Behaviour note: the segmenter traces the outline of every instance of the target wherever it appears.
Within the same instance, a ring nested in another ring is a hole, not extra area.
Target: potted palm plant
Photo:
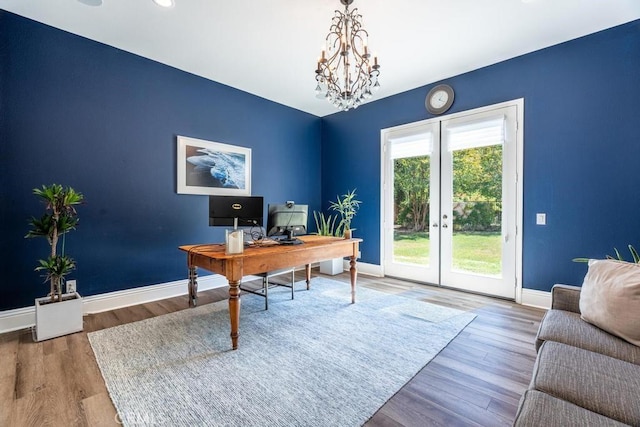
[[[46,238],[50,248],[49,256],[45,259],[39,259],[35,270],[40,272],[50,287],[49,296],[35,299],[36,315],[36,340],[40,341],[75,332],[82,331],[82,298],[77,292],[63,293],[63,288],[66,276],[72,272],[76,266],[75,260],[65,254],[65,234],[75,229],[78,223],[77,213],[75,206],[83,202],[84,196],[70,187],[64,187],[58,183],[33,189],[33,194],[39,197],[45,205],[45,213],[39,218],[33,217],[28,221],[31,228],[25,237],[30,238],[41,237]],[[60,241],[62,246],[59,254],[58,249]]]

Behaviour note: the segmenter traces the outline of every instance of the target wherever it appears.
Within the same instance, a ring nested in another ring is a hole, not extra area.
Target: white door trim
[[[381,271],[384,276],[385,252],[386,242],[385,223],[386,219],[385,212],[385,197],[386,187],[389,180],[385,149],[390,135],[402,133],[406,134],[421,127],[447,119],[452,119],[472,114],[481,113],[499,108],[511,106],[516,106],[516,224],[515,249],[516,253],[515,270],[515,302],[522,303],[522,263],[523,197],[523,157],[524,135],[523,129],[524,117],[524,98],[517,99],[475,109],[401,125],[389,128],[381,129],[380,137],[381,169],[380,204],[381,219],[379,232],[380,240],[380,261]]]

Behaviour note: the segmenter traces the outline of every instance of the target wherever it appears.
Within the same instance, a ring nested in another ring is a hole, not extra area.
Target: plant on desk
[[[323,236],[335,236],[335,228],[338,215],[329,215],[325,216],[323,212],[314,211],[313,214],[316,226],[317,234]]]
[[[313,212],[316,225],[317,234],[324,236],[333,236],[351,238],[351,222],[355,216],[362,202],[356,199],[355,189],[346,193],[342,197],[338,196],[336,201],[330,202],[330,209],[337,212],[336,214],[330,214],[326,215],[322,212]],[[334,275],[343,272],[343,258],[336,258],[331,260],[325,260],[320,262],[320,273]]]
[[[351,238],[351,231],[356,230],[351,228],[351,223],[357,212],[362,202],[356,199],[355,189],[348,192],[341,197],[338,195],[336,201],[330,202],[330,209],[337,212],[336,214],[330,214],[326,215],[322,212],[313,211],[313,214],[316,226],[317,234],[323,236],[333,236]]]
[[[346,238],[351,238],[353,229],[351,229],[351,223],[357,212],[362,202],[356,199],[356,188],[341,196],[337,196],[337,200],[330,203],[330,209],[336,211],[340,215],[341,219],[336,229],[336,236],[342,236]]]

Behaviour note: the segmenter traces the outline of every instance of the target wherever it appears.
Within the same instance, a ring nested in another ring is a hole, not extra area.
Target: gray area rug
[[[313,278],[310,292],[306,291],[304,282],[298,282],[294,300],[290,300],[290,289],[276,288],[270,293],[269,310],[264,311],[264,298],[248,294],[242,296],[239,349],[232,352],[227,301],[216,303],[90,333],[89,339],[113,402],[124,425],[185,426],[361,426],[389,399],[456,336],[475,316],[469,313],[359,287],[356,304],[350,304],[350,286],[324,278]]]

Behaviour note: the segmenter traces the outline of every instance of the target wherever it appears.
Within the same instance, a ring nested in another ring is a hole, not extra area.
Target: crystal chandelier
[[[344,12],[336,10],[327,36],[325,40],[325,46],[317,63],[316,76],[317,85],[316,90],[317,97],[326,99],[336,107],[345,111],[351,108],[357,108],[363,101],[372,97],[372,93],[379,89],[378,79],[380,66],[377,57],[373,57],[373,63],[371,63],[371,56],[367,43],[368,33],[362,26],[362,17],[356,8],[349,12],[349,6],[354,0],[340,0],[345,7]]]

